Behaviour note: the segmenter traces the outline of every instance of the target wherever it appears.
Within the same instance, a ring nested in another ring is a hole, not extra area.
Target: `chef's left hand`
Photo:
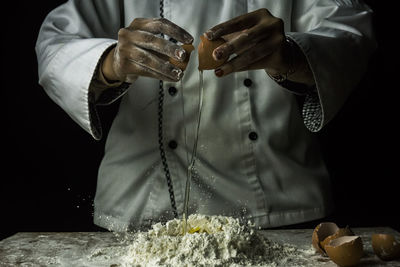
[[[301,51],[291,51],[291,49],[299,49],[297,47],[293,48],[286,40],[283,20],[274,16],[266,9],[260,9],[240,16],[215,26],[204,33],[205,37],[210,40],[214,40],[222,37],[226,42],[213,51],[213,57],[217,60],[228,58],[233,54],[237,55],[215,70],[215,74],[219,77],[227,75],[233,72],[260,69],[265,69],[270,75],[287,74],[290,68],[296,72],[300,67],[300,77],[293,76],[298,80],[305,83],[311,82],[309,77],[303,77],[304,71],[308,71],[308,76],[311,74],[311,81],[313,81],[311,73],[308,68],[308,64],[303,54],[299,57],[301,61],[297,60],[296,65],[292,66],[294,52],[302,54]]]

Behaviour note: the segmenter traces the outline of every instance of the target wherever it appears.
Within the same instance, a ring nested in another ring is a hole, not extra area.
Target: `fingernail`
[[[182,77],[183,75],[183,73],[181,69],[179,69],[175,68],[175,69],[172,70],[172,72],[179,81]]]
[[[185,35],[186,43],[191,44],[193,43],[194,39],[191,35]]]
[[[179,48],[175,50],[175,56],[179,59],[184,60],[186,56],[186,52],[183,48]]]
[[[218,49],[216,50],[214,50],[214,56],[216,60],[221,60],[223,58],[224,54],[224,52],[222,50]]]
[[[216,76],[219,77],[223,76],[224,73],[222,69],[219,68],[214,71]]]
[[[211,31],[206,31],[204,34],[204,35],[208,40],[212,40],[213,38],[213,32]]]

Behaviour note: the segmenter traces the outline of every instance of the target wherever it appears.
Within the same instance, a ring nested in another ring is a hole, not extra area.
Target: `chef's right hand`
[[[175,82],[179,81],[183,74],[182,70],[178,68],[169,62],[169,57],[173,58],[179,61],[183,61],[186,55],[185,50],[178,45],[159,36],[156,34],[164,34],[184,44],[191,44],[194,38],[186,31],[175,24],[164,18],[138,18],[133,20],[128,27],[120,29],[118,33],[118,43],[107,55],[101,67],[103,74],[108,81],[118,81],[131,83],[139,76],[144,76],[166,81]]]

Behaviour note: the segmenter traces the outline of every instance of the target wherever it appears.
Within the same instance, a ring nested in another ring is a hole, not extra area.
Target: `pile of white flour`
[[[222,216],[210,216],[195,214],[188,217],[188,229],[189,233],[182,235],[183,229],[181,220],[175,219],[164,224],[158,223],[154,225],[148,232],[137,232],[132,242],[128,247],[125,253],[124,260],[126,264],[133,266],[297,266],[302,265],[302,259],[306,262],[307,253],[289,245],[279,244],[269,240],[247,225],[240,224],[238,219]]]

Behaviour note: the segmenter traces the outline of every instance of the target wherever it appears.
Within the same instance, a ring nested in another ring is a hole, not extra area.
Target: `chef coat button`
[[[169,37],[169,41],[174,42],[172,43],[177,43],[177,40],[171,37],[170,39]]]
[[[170,87],[169,87],[168,91],[171,96],[175,96],[177,92],[177,91],[176,87],[172,87],[174,86]]]
[[[174,150],[175,149],[176,149],[178,145],[176,141],[175,140],[171,140],[168,144],[169,148]]]
[[[250,132],[248,136],[250,140],[254,141],[258,139],[258,134],[256,132],[252,131],[253,132]]]
[[[243,83],[245,83],[243,84],[247,87],[250,87],[252,84],[253,83],[251,79],[247,78],[246,78]]]

